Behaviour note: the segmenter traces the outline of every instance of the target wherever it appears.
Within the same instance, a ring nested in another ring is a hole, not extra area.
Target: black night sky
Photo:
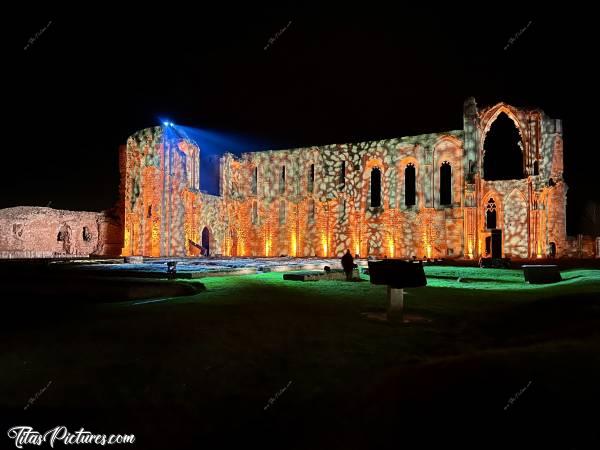
[[[480,107],[502,101],[519,106],[538,106],[552,117],[563,119],[568,207],[568,233],[589,232],[590,222],[584,218],[590,202],[600,202],[597,177],[600,157],[594,138],[598,122],[590,110],[596,96],[594,13],[583,10],[570,12],[554,6],[543,12],[507,7],[503,13],[495,4],[478,15],[451,9],[352,10],[350,5],[326,11],[322,6],[299,4],[277,9],[255,7],[243,9],[232,5],[213,11],[202,5],[199,10],[170,5],[129,12],[115,9],[26,11],[10,20],[14,61],[6,69],[5,96],[11,116],[0,187],[0,207],[21,205],[48,206],[65,209],[100,210],[109,208],[118,200],[118,147],[136,130],[158,124],[159,117],[212,132],[244,144],[241,150],[262,150],[395,137],[462,128],[462,106],[466,97],[474,95]],[[215,182],[209,178],[216,155],[204,151],[202,188],[214,192]]]

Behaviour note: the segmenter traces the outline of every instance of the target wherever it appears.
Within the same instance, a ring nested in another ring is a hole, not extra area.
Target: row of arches
[[[439,200],[441,206],[447,206],[452,204],[452,167],[449,161],[445,161],[440,165],[439,172]],[[403,205],[406,207],[411,207],[416,205],[417,195],[417,177],[415,164],[409,161],[404,168],[404,198]],[[380,167],[375,166],[371,169],[370,178],[370,207],[376,208],[382,206],[382,172]],[[314,164],[310,164],[308,171],[308,179],[307,187],[310,194],[314,191],[315,169]],[[285,193],[285,166],[282,166],[280,174],[279,193],[281,194]],[[257,168],[254,168],[251,186],[252,193],[256,195],[257,191]],[[342,163],[338,184],[342,189],[345,184],[345,163]],[[257,212],[256,201],[253,204],[253,223],[257,218]]]
[[[515,117],[509,116],[505,110],[501,110],[485,124],[482,160],[482,177],[487,180],[522,179],[527,176],[527,172],[537,176],[540,172],[540,156],[537,147],[529,166],[526,162],[524,145],[519,123]],[[452,167],[446,162],[440,168],[440,205],[450,205],[452,201]],[[405,170],[405,193],[404,205],[408,207],[413,206],[416,202],[416,175],[411,172],[414,166],[406,165]],[[372,171],[371,179],[373,184],[371,206],[376,207],[381,204],[380,190],[376,187],[381,184],[381,172]],[[346,161],[341,161],[336,169],[337,173],[334,183],[339,191],[344,191],[346,184],[346,173],[347,165]],[[287,192],[286,167],[283,163],[279,168],[279,173],[277,177],[277,191],[279,195],[283,195]],[[315,183],[315,164],[311,163],[305,172],[306,180],[306,190],[308,194],[314,193]],[[252,169],[251,188],[252,195],[257,195],[259,171],[255,165]],[[471,172],[475,167],[469,167]]]
[[[403,188],[404,196],[404,207],[416,206],[418,193],[417,184],[417,168],[415,162],[409,162],[404,165],[404,184]],[[439,171],[439,205],[446,206],[452,204],[452,167],[450,161],[444,161],[440,167]],[[378,207],[382,206],[382,194],[383,178],[382,169],[376,164],[372,164],[370,168],[370,207]],[[346,186],[346,172],[347,166],[346,161],[340,161],[337,175],[335,175],[334,184],[338,191],[344,191]],[[306,194],[315,194],[315,180],[316,176],[315,163],[311,163],[306,170]],[[286,180],[286,165],[282,164],[278,170],[277,184],[274,190],[280,195],[285,195],[287,191]],[[251,195],[258,196],[259,169],[254,165],[251,170],[251,177],[250,188]],[[369,164],[366,169],[369,170]]]
[[[449,161],[445,161],[440,165],[439,172],[439,198],[440,206],[448,206],[452,205],[452,167]],[[415,165],[411,162],[406,164],[404,171],[404,194],[403,205],[406,207],[416,206],[417,190],[416,180],[417,181]],[[372,167],[370,175],[370,206],[376,208],[382,206],[382,175],[380,167]]]

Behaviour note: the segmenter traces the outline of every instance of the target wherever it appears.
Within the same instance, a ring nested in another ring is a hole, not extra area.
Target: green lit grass
[[[546,286],[525,284],[520,270],[485,269],[427,266],[428,287],[406,290],[407,311],[433,319],[431,323],[396,327],[367,320],[360,313],[386,309],[386,287],[363,282],[322,281],[314,282],[284,281],[282,273],[197,279],[208,289],[198,295],[139,305],[130,302],[87,305],[75,310],[28,311],[27,316],[5,315],[2,341],[8,350],[0,355],[1,408],[14,422],[35,423],[36,413],[60,423],[70,420],[90,428],[95,422],[109,431],[133,432],[147,444],[163,448],[176,435],[196,436],[190,443],[213,444],[237,435],[254,436],[259,444],[274,438],[282,448],[294,447],[278,441],[292,434],[302,443],[297,448],[318,448],[329,439],[342,439],[346,447],[367,448],[394,430],[394,418],[405,414],[398,404],[425,415],[451,404],[459,409],[466,404],[485,415],[501,411],[507,399],[533,378],[537,403],[521,402],[525,416],[552,413],[566,421],[559,409],[582,396],[599,399],[597,380],[600,375],[600,271],[584,270],[562,271],[564,281]],[[53,383],[24,417],[22,407],[51,379]],[[265,414],[264,405],[291,380],[290,387]],[[460,277],[472,280],[465,283],[455,280]]]

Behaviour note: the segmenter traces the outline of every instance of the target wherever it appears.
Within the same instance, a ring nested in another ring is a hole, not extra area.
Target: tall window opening
[[[486,229],[495,229],[497,225],[497,214],[496,205],[494,199],[490,198],[487,203],[486,208]]]
[[[279,215],[279,223],[281,224],[285,224],[286,222],[286,204],[285,200],[281,200],[280,202]]]
[[[340,171],[339,175],[338,188],[340,191],[344,190],[345,186],[346,170],[346,165],[345,161],[342,161],[341,164]]]
[[[255,199],[252,203],[252,212],[251,216],[252,220],[252,224],[255,225],[258,223],[258,205],[256,200]]]
[[[440,168],[440,205],[452,205],[452,169],[450,164],[448,161],[444,161]]]
[[[340,221],[344,220],[346,213],[346,199],[342,199],[339,205],[339,217],[338,217]]]
[[[309,170],[307,187],[308,193],[313,193],[314,189],[315,173],[315,165],[311,163]]]
[[[251,187],[251,191],[252,195],[257,195],[258,175],[258,169],[259,168],[255,167],[253,169]]]
[[[513,121],[503,111],[497,118],[491,126],[485,138],[484,145],[483,178],[487,180],[518,179],[524,178],[524,162],[521,137],[518,129]]]
[[[280,177],[279,190],[280,194],[284,194],[285,193],[286,185],[286,169],[285,165],[281,167]]]
[[[416,203],[416,171],[415,167],[413,163],[409,163],[406,167],[404,172],[405,192],[405,206],[408,207],[414,206]]]
[[[381,172],[379,168],[373,168],[371,172],[371,180],[370,184],[371,192],[371,207],[381,207]]]

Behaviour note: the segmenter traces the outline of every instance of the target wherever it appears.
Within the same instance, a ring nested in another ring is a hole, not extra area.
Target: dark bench
[[[544,284],[562,281],[562,278],[559,269],[557,265],[523,265],[524,277],[525,281],[531,284]]]

